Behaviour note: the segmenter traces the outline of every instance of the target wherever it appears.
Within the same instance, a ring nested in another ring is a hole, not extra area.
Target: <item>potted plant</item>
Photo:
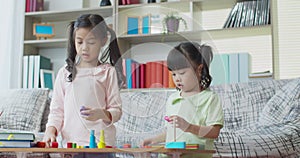
[[[185,29],[187,29],[187,24],[185,20],[181,17],[174,14],[175,13],[169,13],[171,14],[167,14],[164,18],[162,22],[163,24],[163,28],[164,32],[169,33],[179,32],[178,31],[180,21],[184,23]]]

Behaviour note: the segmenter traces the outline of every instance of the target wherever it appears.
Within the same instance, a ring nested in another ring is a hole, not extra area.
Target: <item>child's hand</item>
[[[51,126],[49,126],[46,130],[43,138],[43,142],[45,142],[46,146],[46,147],[50,147],[51,142],[56,142],[56,135],[57,131],[55,127]]]
[[[143,140],[140,144],[140,147],[149,146],[147,145],[153,144],[152,139],[147,139]]]
[[[87,120],[91,121],[95,121],[100,119],[107,120],[108,118],[106,114],[107,110],[98,108],[94,109],[87,107],[82,107],[80,110],[81,116]]]
[[[172,121],[169,122],[174,125],[175,123],[175,127],[178,128],[179,128],[185,132],[186,132],[188,128],[190,125],[191,124],[184,119],[176,115],[173,115],[168,118]]]

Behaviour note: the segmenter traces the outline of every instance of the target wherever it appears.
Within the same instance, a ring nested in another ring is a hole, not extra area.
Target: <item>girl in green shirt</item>
[[[172,77],[178,91],[173,94],[168,98],[166,108],[166,114],[169,118],[169,122],[167,124],[167,128],[165,132],[152,138],[146,139],[142,142],[142,146],[165,142],[184,142],[187,144],[198,144],[202,149],[213,150],[213,142],[219,135],[220,129],[222,128],[224,120],[223,112],[220,100],[217,94],[209,90],[209,88],[212,78],[209,73],[209,65],[213,58],[213,54],[210,46],[204,45],[200,45],[194,42],[183,42],[170,51],[167,60],[169,70],[172,71]],[[184,154],[180,157],[212,157],[212,154]]]

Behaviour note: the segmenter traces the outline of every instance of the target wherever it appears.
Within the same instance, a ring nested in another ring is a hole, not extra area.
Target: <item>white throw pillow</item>
[[[2,110],[2,114],[0,117],[0,128],[15,130],[36,131],[40,131],[41,121],[42,117],[45,107],[48,96],[49,90],[47,89],[12,89],[8,90],[0,90],[0,113]]]
[[[288,118],[291,119],[290,117],[293,112],[293,110],[297,110],[299,108],[294,106],[299,106],[300,84],[300,78],[296,78],[284,86],[278,91],[276,93],[267,103],[262,111],[261,116],[260,114],[258,125],[263,126],[273,125],[279,123],[281,123],[289,120],[285,120]]]

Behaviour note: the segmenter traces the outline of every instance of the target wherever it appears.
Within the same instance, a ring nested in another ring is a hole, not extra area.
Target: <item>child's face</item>
[[[103,42],[94,36],[90,29],[84,28],[79,28],[75,33],[75,45],[77,53],[77,55],[79,55],[81,59],[79,65],[84,66],[97,66],[98,62],[98,58],[100,51],[101,47],[103,46]]]
[[[185,68],[181,69],[172,71],[172,74],[173,80],[177,88],[178,87],[183,92],[199,92],[199,81],[197,76],[193,68]]]

